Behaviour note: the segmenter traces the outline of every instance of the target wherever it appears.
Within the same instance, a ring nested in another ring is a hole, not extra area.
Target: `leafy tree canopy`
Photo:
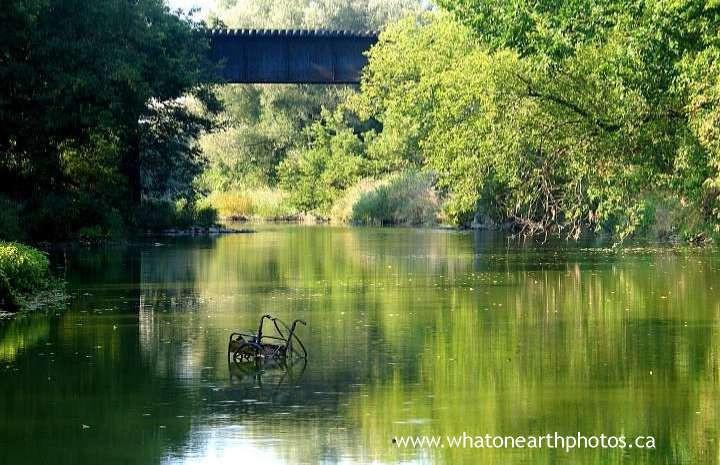
[[[448,218],[466,224],[478,211],[498,221],[508,221],[527,233],[551,233],[574,237],[589,229],[607,229],[620,239],[648,225],[658,196],[676,203],[679,209],[698,211],[707,220],[718,221],[718,53],[720,4],[686,0],[629,2],[578,0],[567,2],[443,0],[438,3],[451,13],[437,12],[396,22],[384,31],[378,45],[372,49],[359,94],[350,97],[346,107],[373,130],[359,137],[365,142],[364,158],[394,171],[416,166],[436,173],[438,185],[446,194]]]
[[[212,95],[204,90],[204,83],[209,81],[205,59],[206,41],[198,34],[198,23],[171,14],[162,0],[141,0],[133,2],[106,0],[12,0],[4,3],[0,13],[2,52],[0,62],[0,176],[3,194],[26,204],[36,234],[48,237],[64,236],[83,226],[106,223],[108,214],[115,220],[120,212],[127,218],[142,195],[155,194],[159,185],[156,177],[174,177],[172,194],[186,195],[192,180],[187,177],[198,170],[199,152],[191,149],[192,139],[209,124],[176,103],[183,96],[194,93],[204,111],[217,109]],[[182,161],[172,161],[179,169],[174,172],[152,171],[153,166],[165,165],[176,158]],[[166,117],[170,111],[172,123]]]

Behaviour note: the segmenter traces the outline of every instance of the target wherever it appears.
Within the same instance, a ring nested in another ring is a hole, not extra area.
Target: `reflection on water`
[[[0,464],[86,464],[315,463],[654,464],[708,464],[720,461],[719,361],[720,255],[708,250],[632,250],[622,253],[564,243],[543,247],[507,243],[486,235],[450,231],[266,226],[256,234],[70,252],[68,272],[72,300],[66,312],[30,315],[0,324]],[[651,451],[524,449],[398,449],[390,443],[394,436],[463,434],[537,435],[555,433],[654,435],[658,449]],[[259,315],[269,312],[287,321],[302,317],[309,325],[300,330],[310,353],[306,367],[227,367],[227,337],[233,329],[255,329]]]

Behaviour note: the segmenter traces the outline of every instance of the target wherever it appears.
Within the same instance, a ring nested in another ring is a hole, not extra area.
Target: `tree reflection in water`
[[[431,230],[267,226],[257,234],[151,244],[114,249],[72,251],[68,274],[73,298],[67,312],[0,323],[0,411],[0,463],[221,463],[256,457],[264,463],[468,463],[511,464],[578,463],[597,464],[714,463],[718,453],[718,335],[720,256],[713,250],[657,249],[610,250],[565,243],[541,246],[514,244],[488,235]],[[473,434],[651,434],[657,437],[656,451],[473,450],[469,449],[402,450],[392,446],[391,437],[410,434],[460,434],[464,431]],[[286,320],[303,317],[308,323],[306,342],[311,359],[299,380],[277,367],[227,369],[227,335],[236,328],[256,327],[258,315],[270,312]]]

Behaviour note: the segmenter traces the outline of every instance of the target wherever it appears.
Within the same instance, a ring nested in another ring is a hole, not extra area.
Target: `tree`
[[[304,212],[314,212],[327,215],[333,202],[340,194],[358,181],[366,172],[363,143],[354,132],[343,123],[338,113],[332,115],[326,111],[322,119],[306,129],[312,145],[295,150],[278,166],[281,185],[290,195],[290,200],[293,206]]]
[[[364,156],[392,171],[418,166],[437,174],[437,184],[446,194],[446,214],[457,223],[467,223],[478,211],[500,222],[510,222],[525,233],[556,234],[574,238],[586,230],[607,230],[620,240],[648,225],[658,200],[676,205],[680,216],[700,210],[717,214],[718,184],[716,155],[718,6],[695,2],[598,2],[583,0],[561,3],[551,2],[448,0],[440,2],[454,14],[431,13],[418,20],[399,21],[384,31],[377,46],[372,49],[359,94],[351,97],[347,105],[361,120],[376,123],[365,140]]]
[[[142,0],[135,2],[68,0],[11,1],[0,17],[5,45],[0,73],[5,84],[0,91],[0,175],[3,193],[24,204],[37,222],[34,233],[45,236],[65,235],[107,214],[115,218],[119,210],[128,218],[142,194],[141,148],[160,145],[147,143],[152,138],[163,138],[168,134],[161,134],[147,122],[157,121],[158,107],[152,102],[173,102],[190,92],[210,105],[213,95],[203,90],[211,68],[204,63],[207,44],[199,32],[199,25],[185,18],[172,15],[162,0]],[[196,163],[197,151],[173,150],[176,156],[186,157],[188,163]],[[113,174],[104,182],[94,182],[100,173]],[[192,132],[180,144],[192,144]],[[176,106],[175,117],[185,112]],[[176,130],[166,125],[161,130]]]

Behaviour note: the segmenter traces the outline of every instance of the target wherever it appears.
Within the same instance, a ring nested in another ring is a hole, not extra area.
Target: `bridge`
[[[361,70],[367,63],[367,58],[364,54],[378,39],[378,33],[373,31],[289,30],[248,29],[215,29],[207,31],[211,48],[210,52],[212,60],[220,65],[220,78],[229,83],[302,83],[325,84],[354,84],[359,82]]]

